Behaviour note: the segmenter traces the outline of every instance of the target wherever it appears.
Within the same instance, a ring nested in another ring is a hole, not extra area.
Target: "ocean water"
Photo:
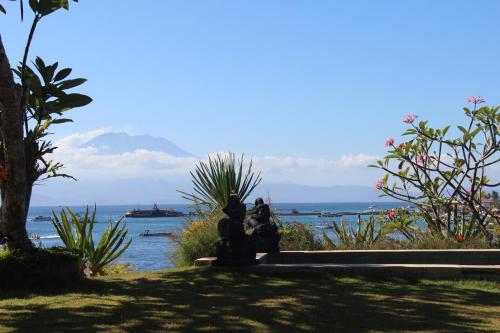
[[[172,254],[176,246],[175,242],[165,237],[140,237],[140,234],[146,230],[153,232],[169,232],[178,233],[182,231],[187,222],[184,217],[174,217],[170,218],[129,218],[125,220],[128,230],[128,236],[132,238],[132,244],[117,261],[130,264],[138,271],[146,271],[159,270],[173,267]],[[273,204],[273,208],[279,211],[289,211],[295,208],[301,212],[309,211],[328,212],[360,212],[366,210],[369,206],[373,205],[381,209],[389,209],[401,206],[401,203],[303,203],[283,204]],[[31,207],[29,213],[27,227],[29,233],[37,234],[42,238],[34,243],[44,247],[59,246],[63,245],[54,227],[50,221],[31,221],[36,216],[52,216],[52,210],[58,211],[63,207]],[[94,235],[97,239],[106,228],[108,221],[115,221],[122,217],[126,211],[136,208],[143,209],[151,209],[153,206],[133,206],[117,205],[115,206],[98,206],[96,217],[97,222],[94,228]],[[289,223],[295,221],[310,224],[316,227],[315,230],[321,231],[320,226],[333,221],[345,220],[349,223],[356,220],[357,216],[344,216],[340,218],[322,218],[315,216],[281,216],[282,223]],[[159,205],[160,209],[173,208],[187,213],[188,208],[184,205]],[[76,213],[83,215],[85,208],[81,206],[69,207]]]

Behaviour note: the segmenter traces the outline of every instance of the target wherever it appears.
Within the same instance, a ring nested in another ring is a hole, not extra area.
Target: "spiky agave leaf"
[[[201,206],[205,206],[208,210],[213,211],[224,206],[227,202],[231,193],[237,193],[241,201],[245,201],[252,192],[260,183],[262,179],[260,173],[256,174],[253,170],[253,163],[251,160],[246,169],[244,163],[244,154],[237,162],[234,153],[230,153],[227,155],[218,154],[213,158],[209,156],[208,162],[200,162],[191,173],[193,186],[193,193],[179,191],[184,199],[191,201],[193,206],[197,207]]]
[[[130,239],[124,244],[128,231],[126,227],[123,223],[124,219],[123,217],[115,223],[110,223],[96,245],[93,238],[93,232],[96,216],[96,205],[91,215],[87,206],[83,217],[78,216],[69,208],[61,210],[60,217],[53,211],[54,218],[53,223],[58,233],[66,247],[79,252],[82,268],[82,272],[87,268],[92,276],[101,272],[109,264],[116,259],[128,248],[131,243],[132,239]]]

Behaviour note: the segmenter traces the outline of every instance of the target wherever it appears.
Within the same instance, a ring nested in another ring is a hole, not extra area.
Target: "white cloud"
[[[336,166],[340,168],[363,167],[364,167],[372,163],[373,163],[379,159],[377,156],[366,154],[364,154],[360,153],[362,154],[348,155],[343,155],[340,160],[336,161]]]
[[[84,133],[75,133],[67,136],[57,141],[57,145],[60,149],[77,147],[78,145],[83,144],[99,136],[111,131],[111,128],[102,128]]]
[[[66,171],[81,181],[74,183],[67,180],[45,182],[42,186],[35,187],[35,203],[40,204],[80,204],[81,202],[114,204],[121,203],[183,202],[175,189],[191,190],[190,172],[200,160],[194,157],[175,157],[165,153],[141,149],[131,152],[116,154],[105,154],[95,146],[83,145],[98,136],[111,131],[105,128],[85,133],[76,133],[63,138],[54,144],[59,147],[52,159],[65,163]],[[254,170],[262,172],[263,182],[259,193],[270,190],[276,202],[353,201],[368,201],[377,200],[377,193],[369,194],[359,189],[340,193],[325,192],[321,189],[309,190],[299,187],[280,186],[279,183],[319,186],[352,185],[371,186],[382,176],[381,170],[366,167],[377,160],[377,156],[361,153],[344,155],[337,159],[288,157],[284,156],[244,156],[247,164],[252,158],[254,165]],[[489,176],[495,181],[500,180],[500,162],[491,167]],[[216,156],[216,151],[208,156]]]
[[[102,134],[106,133],[111,130],[105,128],[85,133],[76,133],[63,138],[56,143],[57,148],[54,158],[64,163],[66,167],[66,172],[78,178],[88,180],[105,179],[152,178],[158,179],[175,180],[189,177],[189,171],[193,170],[199,159],[192,157],[175,157],[165,153],[145,150],[138,150],[121,154],[102,154],[94,147],[81,148],[81,145]],[[335,185],[370,185],[377,177],[373,170],[365,167],[377,159],[376,155],[362,154],[343,155],[340,159],[321,159],[267,156],[245,156],[246,161],[253,160],[255,171],[261,171],[265,182],[292,182],[297,184],[330,186]],[[217,154],[213,152],[210,156]]]

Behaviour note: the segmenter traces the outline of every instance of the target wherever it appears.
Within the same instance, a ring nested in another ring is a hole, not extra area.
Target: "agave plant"
[[[53,217],[52,222],[59,236],[67,249],[74,251],[80,256],[80,265],[84,270],[85,266],[84,257],[85,257],[86,237],[92,234],[93,226],[95,219],[96,210],[94,206],[93,216],[89,216],[88,206],[83,217],[77,215],[69,208],[60,210],[59,217],[53,210]]]
[[[124,217],[114,223],[109,223],[100,240],[96,245],[93,238],[93,230],[95,222],[96,210],[96,206],[90,216],[88,207],[86,207],[83,217],[78,216],[69,208],[60,210],[59,216],[53,211],[53,223],[66,248],[76,251],[80,257],[80,266],[82,271],[91,276],[94,276],[102,272],[104,268],[121,255],[128,248],[131,243],[132,239],[125,243],[125,239],[128,233],[127,227],[123,224]]]
[[[87,249],[86,254],[88,265],[87,269],[92,276],[101,272],[108,265],[120,256],[128,248],[133,239],[129,239],[128,242],[124,243],[126,237],[129,231],[123,223],[125,217],[122,217],[114,224],[110,221],[96,247],[91,234],[86,249]]]
[[[457,240],[461,241],[477,237],[481,232],[481,230],[474,215],[468,213],[465,207],[461,207],[461,212],[457,205],[455,205],[452,212],[452,219],[454,222],[453,224],[455,228],[450,230],[454,235]],[[486,227],[490,226],[486,222]],[[450,223],[447,224],[450,225]]]
[[[237,162],[233,153],[226,155],[217,154],[214,158],[208,157],[208,163],[201,161],[196,167],[195,171],[191,173],[194,193],[192,194],[180,191],[182,197],[192,202],[194,206],[198,207],[203,206],[207,208],[212,212],[226,204],[231,193],[237,193],[243,203],[257,186],[258,186],[262,179],[260,173],[256,174],[252,171],[253,165],[251,159],[247,167],[244,166],[244,155]]]

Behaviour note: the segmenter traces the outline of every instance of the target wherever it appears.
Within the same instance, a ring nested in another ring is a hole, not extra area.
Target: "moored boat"
[[[52,217],[47,216],[43,216],[39,215],[41,216],[37,216],[32,219],[32,221],[38,222],[47,221],[52,221]]]
[[[161,236],[168,237],[173,235],[172,233],[168,232],[152,232],[149,230],[145,230],[144,232],[139,235],[142,237],[148,237]]]
[[[135,209],[131,211],[126,212],[124,216],[131,218],[147,218],[170,217],[181,217],[186,215],[182,212],[178,211],[174,209],[161,209],[155,204],[153,208],[154,209],[149,210]]]
[[[328,217],[339,217],[343,216],[343,213],[326,212],[321,212],[318,216],[323,218]]]

